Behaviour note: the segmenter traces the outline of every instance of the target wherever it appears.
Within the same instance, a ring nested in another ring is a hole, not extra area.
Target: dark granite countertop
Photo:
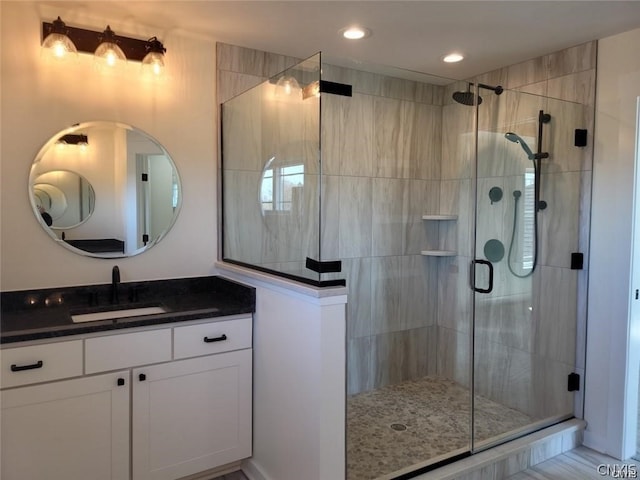
[[[104,331],[255,312],[255,289],[219,276],[189,278],[122,283],[118,284],[118,302],[113,303],[113,288],[110,284],[5,292],[1,292],[0,344]],[[73,323],[71,315],[146,307],[163,307],[165,313],[78,323]]]

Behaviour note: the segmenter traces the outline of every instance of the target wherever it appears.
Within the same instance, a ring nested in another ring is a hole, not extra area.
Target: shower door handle
[[[482,293],[491,293],[493,289],[494,277],[494,272],[492,263],[486,260],[478,259],[474,259],[471,263],[471,282],[472,288],[475,292]],[[488,288],[485,289],[477,287],[475,284],[475,272],[476,264],[480,264],[485,265],[489,268],[489,283]]]

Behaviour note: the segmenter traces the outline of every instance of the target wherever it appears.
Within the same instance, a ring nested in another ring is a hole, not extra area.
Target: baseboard
[[[237,471],[241,469],[241,461],[237,461],[222,466],[207,470],[203,472],[185,477],[180,478],[179,480],[208,480],[215,479],[221,476]]]
[[[250,480],[273,480],[265,474],[252,458],[250,458],[243,461],[241,466],[242,470],[246,477]]]
[[[617,455],[609,451],[607,439],[588,430],[588,426],[584,433],[584,439],[583,444],[587,447],[598,452],[617,458],[619,457]]]

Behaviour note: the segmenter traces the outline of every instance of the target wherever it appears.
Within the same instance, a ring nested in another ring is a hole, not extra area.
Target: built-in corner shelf
[[[453,251],[441,250],[423,250],[420,255],[427,256],[445,257],[456,256],[457,252]]]
[[[446,221],[444,220],[456,220],[458,219],[458,215],[438,214],[428,214],[422,216],[422,219],[425,220]]]
[[[426,221],[455,221],[458,219],[458,215],[452,214],[426,214],[422,215],[422,219]],[[450,257],[458,255],[456,251],[436,249],[421,250],[421,255],[425,256],[440,257]]]

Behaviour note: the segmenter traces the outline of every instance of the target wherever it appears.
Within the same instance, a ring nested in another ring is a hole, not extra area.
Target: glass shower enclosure
[[[340,285],[345,281],[325,278],[336,267],[335,262],[327,262],[322,254],[321,243],[321,218],[320,105],[320,55],[319,53],[223,104],[222,108],[223,208],[223,257],[225,261],[240,264],[319,286]]]
[[[464,82],[428,76],[410,78],[388,70],[367,71],[326,61],[318,54],[222,104],[222,259],[321,287],[347,282],[348,294],[347,317],[347,480],[406,478],[581,413],[579,367],[583,366],[586,271],[581,267],[589,246],[590,153],[574,144],[574,130],[584,128],[589,117],[584,105],[511,90],[501,91],[474,81]]]

